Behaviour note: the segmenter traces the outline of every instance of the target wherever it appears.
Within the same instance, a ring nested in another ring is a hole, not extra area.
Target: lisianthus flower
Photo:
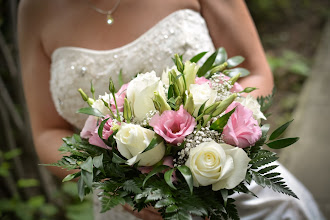
[[[102,132],[102,139],[99,136],[98,133],[99,126],[96,127],[92,133],[91,137],[89,139],[89,143],[93,145],[108,149],[109,147],[104,143],[105,142],[101,139],[107,140],[110,137],[113,132],[112,128],[113,124],[112,124],[113,122],[109,115],[108,115],[102,120],[106,120],[107,119],[106,123],[104,125]]]
[[[233,102],[226,110],[226,113],[230,111],[236,107],[235,112],[232,114],[223,130],[223,140],[228,144],[242,148],[248,147],[249,146],[253,146],[260,138],[262,133],[257,121],[253,117],[253,112],[249,109],[245,107],[241,104],[237,102]]]
[[[115,92],[116,103],[117,101],[117,106],[119,111],[122,112],[124,111],[124,100],[126,96],[127,88],[129,84],[128,82],[127,84],[123,84],[119,91],[116,94]],[[114,114],[116,114],[116,106],[113,97],[112,97],[110,101],[110,107]]]
[[[178,111],[169,110],[165,111],[160,115],[159,114],[155,114],[150,121],[149,125],[153,127],[155,132],[162,137],[169,143],[175,144],[183,142],[184,138],[188,135],[193,132],[194,128],[197,124],[194,117],[193,117],[183,108],[183,104]]]
[[[207,79],[204,77],[196,77],[195,80],[195,84],[199,84],[200,85],[205,83],[209,83],[208,84],[210,87],[211,89],[212,87],[211,81]]]

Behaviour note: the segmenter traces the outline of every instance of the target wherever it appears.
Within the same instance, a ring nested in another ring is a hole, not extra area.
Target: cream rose
[[[224,188],[231,189],[235,187],[244,180],[250,159],[247,155],[243,149],[231,146],[227,144],[219,144],[213,141],[209,142],[205,142],[200,144],[196,147],[190,150],[190,154],[188,159],[185,165],[189,167],[193,175],[193,181],[195,187],[212,185],[212,190],[216,191]]]
[[[130,159],[126,162],[130,165],[134,164],[138,162],[139,166],[151,166],[155,164],[160,161],[163,157],[165,153],[165,146],[163,142],[158,145],[152,149],[146,152],[141,154],[144,149],[147,148],[152,139],[155,137],[155,132],[153,131],[134,124],[127,124],[123,123],[121,127],[115,136],[116,141],[118,150],[121,154],[123,156],[128,159]]]
[[[259,124],[261,120],[262,119],[266,120],[266,118],[263,113],[262,113],[260,109],[261,107],[257,100],[253,97],[250,95],[246,96],[248,97],[242,97],[237,99],[236,101],[240,103],[244,106],[249,109],[253,112],[253,118],[258,121]]]
[[[190,92],[193,96],[194,103],[195,107],[194,116],[197,116],[199,109],[203,103],[204,104],[206,102],[205,108],[211,105],[215,102],[217,95],[217,91],[212,89],[209,85],[208,83],[205,83],[200,85],[198,84],[191,84],[190,87]]]
[[[127,99],[130,101],[134,115],[137,120],[142,121],[146,116],[148,112],[155,109],[152,99],[154,96],[154,92],[158,92],[160,96],[165,98],[165,94],[162,82],[161,82],[159,77],[157,77],[155,72],[153,71],[144,74],[140,74],[134,79],[130,82],[127,88]]]

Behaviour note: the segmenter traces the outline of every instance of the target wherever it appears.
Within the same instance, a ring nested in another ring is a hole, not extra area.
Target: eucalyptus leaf
[[[225,62],[228,58],[228,56],[226,50],[222,47],[218,49],[218,53],[215,60],[214,65],[216,66],[221,64]]]
[[[182,166],[178,166],[178,169],[181,173],[185,179],[187,183],[190,190],[191,194],[193,193],[193,179],[192,174],[190,168],[184,165],[180,165]]]
[[[202,66],[203,67],[200,67],[197,73],[197,76],[200,77],[204,76],[212,67],[218,52],[219,51],[215,51],[205,62]]]
[[[299,137],[294,137],[296,138],[289,138],[279,139],[265,144],[269,147],[273,149],[281,149],[289,146],[293,144],[299,140]]]
[[[84,182],[82,178],[79,178],[78,182],[77,183],[78,195],[81,201],[83,201],[85,194],[84,186]]]
[[[118,164],[125,164],[126,162],[127,161],[123,159],[115,153],[113,153],[112,162]]]
[[[93,162],[92,157],[88,157],[87,160],[80,164],[80,168],[83,170],[87,171],[91,173],[93,172]]]
[[[233,77],[237,75],[239,73],[240,73],[240,77],[244,77],[250,74],[250,71],[244,68],[233,68],[235,69],[231,69],[224,71],[224,74],[228,75],[229,77]]]
[[[273,140],[280,136],[280,135],[284,133],[284,132],[291,123],[293,120],[290,121],[284,124],[278,128],[270,135],[269,140]]]
[[[204,58],[204,55],[208,52],[206,51],[207,52],[202,52],[196,55],[192,58],[191,57],[190,62],[192,62],[197,63],[203,56]]]
[[[92,189],[93,177],[93,173],[89,172],[85,170],[81,170],[81,176],[85,184],[91,189]]]
[[[231,68],[237,66],[242,63],[245,59],[241,56],[237,56],[233,57],[227,60],[228,66],[228,68]],[[235,73],[234,75],[236,75]]]
[[[88,115],[92,115],[98,117],[104,117],[104,115],[98,110],[94,108],[90,107],[85,107],[87,108],[82,108],[77,111],[77,113],[87,114]]]
[[[171,169],[167,171],[166,171],[164,175],[164,178],[167,184],[172,188],[176,190],[176,187],[173,185],[172,180],[172,175],[175,170],[176,169]]]
[[[158,166],[154,168],[153,169],[150,173],[149,171],[149,173],[144,180],[142,186],[144,187],[146,182],[153,176],[158,173],[166,169],[169,169],[169,167],[165,165],[161,165],[159,166]]]

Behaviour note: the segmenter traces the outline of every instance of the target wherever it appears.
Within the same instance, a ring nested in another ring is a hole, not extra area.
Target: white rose
[[[147,148],[151,141],[155,136],[155,132],[153,131],[134,124],[127,124],[123,123],[121,127],[115,136],[116,141],[118,150],[121,154],[123,156],[128,159],[130,159],[126,162],[130,165],[134,164],[138,162],[139,166],[151,166],[155,164],[160,161],[163,157],[165,153],[165,146],[163,142],[158,145],[152,149],[141,154],[144,149]]]
[[[266,118],[263,113],[262,113],[260,109],[261,107],[257,100],[253,97],[250,95],[248,95],[248,96],[244,98],[244,97],[239,98],[235,101],[242,103],[241,104],[249,109],[253,112],[253,116],[260,124],[261,119],[262,119],[266,120]]]
[[[188,159],[185,165],[189,167],[193,175],[194,186],[198,187],[200,186],[207,186],[212,184],[212,190],[216,191],[224,188],[231,189],[235,187],[239,184],[245,179],[246,173],[250,159],[247,155],[243,149],[236,147],[231,146],[227,144],[219,144],[213,141],[209,142],[205,142],[200,144],[196,147],[190,150],[190,154]]]
[[[128,101],[130,101],[134,115],[137,120],[141,121],[145,118],[147,113],[152,110],[155,110],[155,108],[152,100],[156,91],[165,99],[165,94],[162,82],[161,82],[159,77],[157,77],[155,72],[154,71],[143,74],[140,74],[130,82],[127,88],[127,97]]]
[[[211,105],[215,102],[217,95],[217,91],[210,88],[211,87],[207,84],[209,83],[205,83],[200,85],[198,84],[191,84],[190,87],[190,93],[192,93],[195,107],[194,116],[197,116],[199,109],[201,106],[202,105],[206,102],[205,108]]]
[[[110,102],[109,95],[110,94],[105,93],[105,95],[103,96],[100,95],[98,99],[92,104],[92,107],[100,111],[103,115],[107,115],[110,114],[110,110],[105,106],[102,100],[102,98],[105,102],[109,103]]]

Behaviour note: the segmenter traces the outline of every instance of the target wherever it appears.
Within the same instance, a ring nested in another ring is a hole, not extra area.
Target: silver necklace
[[[90,2],[90,0],[87,0],[89,6],[97,12],[101,14],[106,15],[107,17],[106,21],[108,25],[109,25],[113,24],[114,20],[113,16],[112,18],[112,13],[117,9],[119,5],[121,0],[117,0],[117,1],[111,10],[106,11],[96,7],[95,5]]]

